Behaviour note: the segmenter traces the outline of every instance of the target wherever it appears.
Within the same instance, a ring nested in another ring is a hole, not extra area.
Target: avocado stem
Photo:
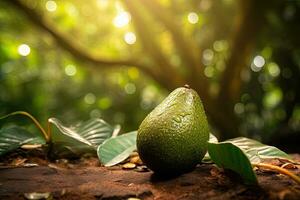
[[[185,84],[184,87],[188,89],[190,89],[190,86],[187,84]]]
[[[296,183],[300,184],[300,177],[289,171],[285,169],[274,165],[263,163],[252,163],[253,166],[258,167],[264,168],[276,171],[279,173],[283,174],[289,177],[295,181]]]

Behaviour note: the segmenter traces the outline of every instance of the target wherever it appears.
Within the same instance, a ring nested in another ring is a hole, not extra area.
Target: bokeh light
[[[279,88],[275,88],[271,90],[266,93],[263,99],[263,103],[265,107],[271,109],[269,108],[273,108],[278,105],[281,101],[283,96],[282,92]]]
[[[29,46],[30,45],[25,44],[21,44],[18,48],[18,53],[22,56],[28,56],[30,54],[31,50]]]
[[[129,13],[124,11],[120,11],[122,12],[118,13],[118,15],[114,18],[113,23],[115,27],[120,28],[125,26],[128,25],[131,19],[131,17]]]
[[[239,103],[235,104],[234,108],[234,112],[237,114],[243,114],[245,109],[244,106],[244,104],[242,103]]]
[[[260,71],[265,64],[265,60],[262,56],[258,55],[254,57],[253,62],[251,65],[251,69],[255,72],[256,72]]]
[[[93,118],[100,118],[101,116],[101,111],[98,109],[93,109],[90,113],[90,117]]]
[[[129,32],[125,33],[124,37],[124,41],[128,44],[132,45],[133,44],[136,42],[136,35],[132,32]]]
[[[253,61],[254,65],[255,65],[260,68],[264,66],[265,62],[265,59],[261,56],[255,56],[254,60]]]
[[[269,74],[273,77],[277,77],[280,73],[280,69],[278,65],[276,63],[272,62],[268,64],[268,70]]]
[[[187,19],[188,17],[188,22],[192,24],[196,24],[199,20],[199,19],[198,15],[194,12],[191,12],[189,13]]]
[[[76,74],[77,70],[75,66],[73,65],[67,65],[65,68],[65,74],[69,76],[74,76]]]
[[[224,51],[228,49],[228,42],[224,40],[218,40],[214,42],[213,45],[213,49],[218,52]]]
[[[205,66],[204,73],[205,76],[210,78],[213,77],[214,73],[214,68],[210,66],[207,66],[206,68]]]
[[[108,97],[104,97],[100,99],[99,99],[97,103],[99,108],[103,110],[105,110],[112,106],[112,100]]]
[[[89,93],[85,95],[84,98],[84,102],[87,104],[94,104],[96,100],[96,96],[92,93]]]
[[[203,52],[202,58],[204,59],[202,61],[204,65],[208,65],[211,64],[212,61],[214,57],[214,52],[210,49],[205,49]]]
[[[127,83],[125,86],[125,88],[124,88],[126,93],[129,94],[134,94],[136,92],[136,88],[135,84],[131,83]]]
[[[57,7],[57,5],[55,1],[51,0],[50,0],[48,1],[47,1],[45,6],[46,6],[47,11],[52,12],[56,11]]]

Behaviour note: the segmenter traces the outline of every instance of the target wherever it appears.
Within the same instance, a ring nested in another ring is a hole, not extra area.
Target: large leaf
[[[212,163],[212,161],[208,153],[209,152],[207,152],[202,160],[203,163]],[[211,133],[209,135],[209,141],[207,142],[210,142],[217,143],[218,141],[217,137],[215,136]]]
[[[211,158],[217,165],[226,169],[230,169],[236,172],[242,176],[245,182],[251,184],[256,182],[253,177],[254,173],[252,169],[251,163],[260,163],[265,159],[276,158],[280,158],[289,160],[292,158],[284,152],[273,146],[269,146],[261,143],[255,140],[243,137],[239,137],[232,139],[228,140],[219,143],[215,142],[209,142],[208,151]]]
[[[107,139],[111,137],[114,131],[114,128],[103,120],[101,119],[92,119],[75,126],[68,127],[62,124],[58,119],[54,118],[50,118],[48,121],[56,126],[59,132],[55,131],[52,132],[52,141],[54,144],[54,153],[61,155],[66,155],[70,153],[77,154],[87,153],[96,151],[97,147],[101,144]]]
[[[229,142],[240,148],[247,156],[252,163],[260,162],[264,159],[275,158],[280,158],[290,160],[291,158],[289,155],[277,148],[276,147],[263,144],[255,140],[243,137],[239,137],[233,139],[227,140],[224,142]]]
[[[33,134],[22,128],[18,126],[11,126],[9,127],[5,127],[0,129],[0,156],[1,156],[16,149],[25,144],[45,144],[45,141],[43,137],[38,134],[38,135]]]
[[[127,133],[107,140],[102,144],[98,147],[97,153],[100,160],[103,165],[107,166],[112,166],[117,164],[128,158],[131,153],[135,150],[136,150],[136,141],[137,133],[138,132],[134,131],[133,132]]]
[[[242,150],[238,147],[231,143],[230,142],[212,143],[208,142],[208,151],[211,158],[218,166],[223,168],[225,169],[229,169],[239,174],[243,179],[245,183],[246,184],[257,184],[257,179],[255,174],[252,168],[252,166],[249,160]]]

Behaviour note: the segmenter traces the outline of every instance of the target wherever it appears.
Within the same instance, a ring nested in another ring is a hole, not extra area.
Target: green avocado
[[[202,103],[196,91],[187,86],[176,89],[161,103],[145,118],[138,129],[137,140],[137,149],[140,157],[147,167],[159,174],[166,175],[178,175],[193,170],[198,163],[200,163],[207,150],[207,142],[209,138],[209,127]]]

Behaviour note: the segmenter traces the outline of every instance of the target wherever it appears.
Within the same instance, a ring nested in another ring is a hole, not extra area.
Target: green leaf
[[[279,158],[284,159],[291,160],[290,156],[284,152],[273,146],[269,146],[261,143],[255,140],[243,137],[239,137],[232,139],[228,140],[219,143],[215,142],[209,142],[208,150],[211,158],[217,165],[226,169],[230,169],[236,172],[241,175],[246,183],[251,184],[255,183],[253,176],[254,173],[252,169],[251,163],[259,163],[266,159]]]
[[[0,156],[1,156],[16,149],[25,144],[45,144],[45,140],[40,135],[36,135],[32,133],[31,133],[24,129],[18,126],[11,126],[9,127],[5,127],[0,129]]]
[[[102,144],[98,147],[97,152],[99,158],[102,164],[106,166],[112,166],[117,164],[128,158],[131,153],[135,150],[136,150],[136,143],[137,131],[133,131],[133,132],[128,133],[112,138],[108,139]]]
[[[41,134],[42,134],[46,141],[47,142],[49,142],[50,138],[46,131],[45,130],[41,125],[38,120],[29,113],[24,111],[16,111],[11,113],[10,113],[4,116],[2,116],[1,115],[0,120],[10,117],[14,116],[19,115],[25,116],[32,120],[32,121],[39,130]]]
[[[52,142],[55,144],[53,149],[55,154],[62,155],[66,155],[70,153],[75,154],[80,154],[84,153],[95,152],[98,146],[104,142],[107,139],[111,137],[114,131],[114,128],[103,120],[101,119],[91,119],[76,126],[67,127],[61,123],[62,122],[55,118],[50,118],[48,121],[56,126],[59,132],[52,132]]]
[[[202,160],[203,163],[212,163],[212,161],[208,153],[209,152],[207,152]],[[209,136],[209,141],[207,142],[211,142],[216,143],[218,142],[218,139],[215,137],[217,136],[214,136],[211,132]]]
[[[212,142],[217,143],[218,141],[217,137],[211,133],[209,135],[209,142]]]
[[[245,184],[251,184],[249,185],[257,184],[257,179],[252,167],[252,166],[249,160],[242,150],[238,147],[231,143],[230,142],[212,143],[208,142],[208,151],[211,158],[218,166],[223,168],[225,169],[229,169],[239,174],[243,179]]]
[[[289,155],[277,148],[276,147],[263,144],[255,140],[243,137],[239,137],[237,138],[236,138],[224,141],[225,142],[229,142],[240,148],[247,156],[252,163],[258,162],[262,162],[265,159],[276,158],[280,158],[290,160],[292,159]]]

